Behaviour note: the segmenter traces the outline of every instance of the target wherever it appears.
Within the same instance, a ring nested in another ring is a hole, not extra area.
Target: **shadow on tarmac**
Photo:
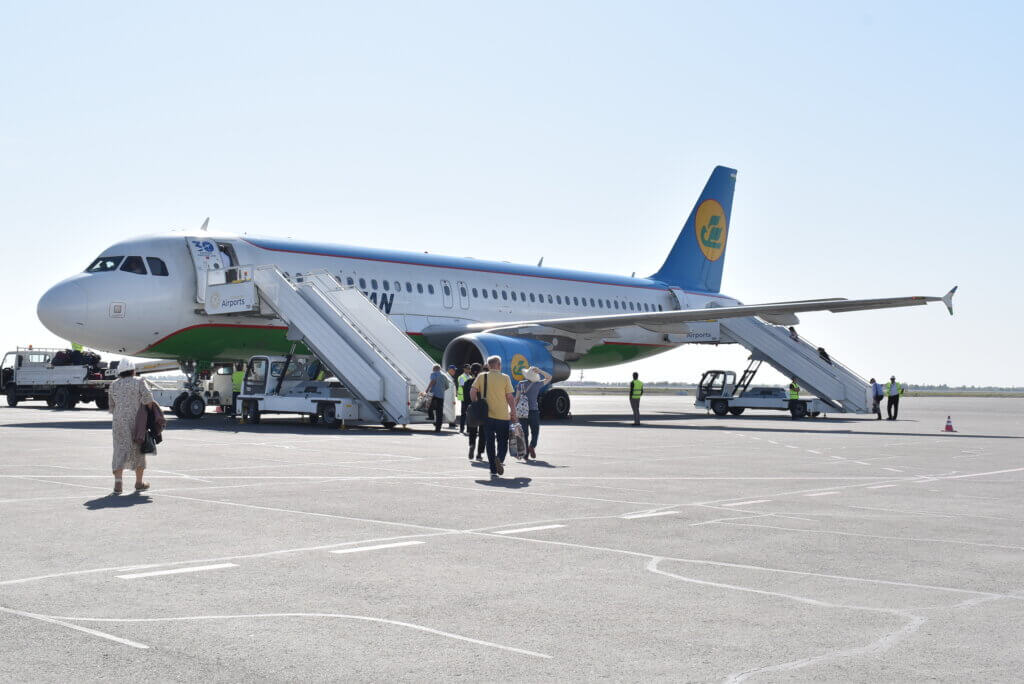
[[[497,477],[489,480],[476,480],[475,482],[482,485],[510,489],[519,489],[528,487],[532,479],[528,477],[504,478]]]
[[[109,508],[123,508],[143,504],[148,504],[153,502],[150,496],[136,492],[128,495],[121,495],[112,493],[99,498],[87,501],[82,505],[89,510],[97,510]]]

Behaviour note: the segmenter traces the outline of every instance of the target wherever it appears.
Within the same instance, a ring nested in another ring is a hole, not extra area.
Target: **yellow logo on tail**
[[[708,199],[701,203],[697,209],[695,216],[695,233],[699,247],[706,258],[710,261],[716,261],[723,255],[727,238],[727,224],[723,208],[716,200]]]

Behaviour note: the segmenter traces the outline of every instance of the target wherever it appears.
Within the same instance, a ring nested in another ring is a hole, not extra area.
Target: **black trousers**
[[[887,400],[887,415],[889,419],[896,420],[898,416],[899,395],[890,395]]]
[[[876,414],[878,419],[881,420],[882,417],[881,412],[881,404],[883,395],[877,395],[873,397],[873,404],[872,409]]]
[[[639,424],[640,420],[639,408],[640,400],[639,396],[636,398],[630,397],[630,403],[633,415],[634,424]]]
[[[432,397],[431,404],[431,409],[433,413],[435,431],[440,431],[444,418],[443,397]]]
[[[485,450],[485,432],[483,424],[477,427],[469,425],[467,429],[470,449],[475,449],[475,454],[479,457]]]
[[[464,431],[466,426],[466,417],[470,401],[461,401],[461,412],[459,418],[459,425],[460,433]]]

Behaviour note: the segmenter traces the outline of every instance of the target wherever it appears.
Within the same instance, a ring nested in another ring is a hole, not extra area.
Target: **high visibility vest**
[[[799,398],[800,386],[796,383],[792,381],[789,387],[789,399],[794,400]]]
[[[896,384],[897,392],[897,396],[904,394],[904,388],[901,384],[897,382]],[[885,395],[890,397],[890,392],[892,384],[892,381],[886,383],[885,388]]]
[[[643,382],[638,380],[632,380],[630,386],[630,397],[638,399],[642,396],[643,392]]]
[[[468,374],[464,373],[458,377],[457,382],[457,387],[456,389],[458,402],[464,401],[464,385],[467,380],[472,377]]]

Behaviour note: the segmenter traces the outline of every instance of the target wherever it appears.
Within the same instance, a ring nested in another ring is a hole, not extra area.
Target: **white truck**
[[[72,359],[72,350],[51,349],[47,348],[19,347],[14,351],[6,353],[0,363],[0,389],[6,396],[8,406],[14,407],[24,401],[45,401],[48,406],[70,411],[79,403],[96,402],[97,408],[105,410],[108,406],[107,388],[114,378],[108,375],[107,364],[99,361],[98,355],[77,353]]]
[[[739,416],[747,409],[777,410],[790,412],[792,418],[817,417],[826,413],[832,408],[821,399],[804,396],[794,400],[789,399],[788,389],[780,387],[749,387],[760,365],[760,361],[754,361],[748,366],[737,383],[735,372],[723,370],[709,370],[703,374],[697,388],[695,406],[712,411],[717,416],[723,417],[727,415]]]
[[[370,402],[358,398],[335,378],[320,379],[324,367],[315,357],[302,355],[274,356],[259,355],[250,358],[242,382],[242,390],[236,397],[235,413],[246,423],[259,423],[264,413],[307,415],[311,424],[321,423],[329,427],[343,427],[350,423],[379,423],[388,428],[395,428],[395,423],[384,419],[381,409]],[[413,423],[427,422],[427,412],[414,410],[419,397],[411,390],[408,399]],[[444,422],[453,421],[455,415],[453,391],[450,387],[445,404]]]
[[[206,371],[201,371],[201,377],[197,379],[194,386],[190,388],[184,378],[174,381],[147,381],[155,401],[160,405],[169,408],[178,418],[189,419],[199,419],[205,412],[207,407],[212,406],[229,415],[234,412],[234,367],[230,365],[218,365]]]

